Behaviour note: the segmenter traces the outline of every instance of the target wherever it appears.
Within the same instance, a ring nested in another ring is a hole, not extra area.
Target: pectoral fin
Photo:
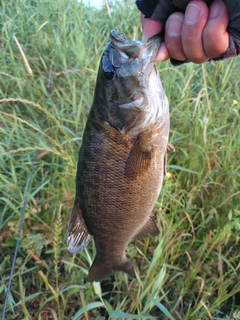
[[[172,144],[168,143],[167,146],[167,153],[171,153],[175,152],[175,148]]]
[[[152,236],[156,236],[159,235],[160,232],[158,227],[154,221],[152,217],[151,216],[143,228],[139,231],[135,237],[136,238],[144,238]]]
[[[85,222],[83,218],[81,209],[79,203],[76,198],[74,205],[70,222],[67,234],[67,245],[69,252],[73,253],[73,254],[85,248],[88,244],[90,240],[90,234],[86,226]]]
[[[150,165],[154,153],[153,146],[151,142],[151,138],[152,136],[151,132],[148,132],[143,134],[139,136],[132,149],[127,160],[125,170],[125,175],[133,178],[147,170]]]

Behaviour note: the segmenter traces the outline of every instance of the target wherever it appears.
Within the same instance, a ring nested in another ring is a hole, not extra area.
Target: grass
[[[111,17],[105,7],[100,11],[84,7],[75,0],[63,1],[38,0],[24,1],[17,0],[0,4],[0,183],[1,187],[0,194],[0,310],[2,310],[14,252],[22,210],[26,202],[26,207],[21,238],[8,301],[5,319],[161,319],[237,319],[240,314],[240,263],[240,174],[239,121],[240,101],[239,58],[200,66],[191,64],[173,68],[167,61],[159,65],[162,81],[170,101],[171,115],[171,140],[177,151],[168,158],[168,174],[154,211],[161,233],[158,238],[133,241],[128,248],[128,256],[134,263],[139,278],[131,282],[125,274],[117,273],[102,283],[91,284],[83,282],[95,253],[92,241],[87,249],[76,255],[68,254],[65,243],[65,237],[74,197],[76,163],[83,130],[92,100],[99,60],[108,40],[110,30],[116,26],[130,38],[141,39],[141,34],[138,13],[132,1],[126,1],[126,6],[117,5],[112,7]],[[30,182],[32,164],[36,157],[33,175]]]

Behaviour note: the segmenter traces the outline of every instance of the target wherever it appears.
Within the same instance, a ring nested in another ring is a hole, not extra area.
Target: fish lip
[[[145,59],[150,62],[155,62],[155,59],[157,55],[160,45],[163,41],[164,40],[164,36],[163,33],[159,33],[155,35],[146,40],[147,41],[142,42],[142,58]]]
[[[123,32],[119,32],[117,28],[112,30],[111,30],[110,34],[113,47],[119,51],[119,52],[123,52],[128,56],[133,58],[137,58],[140,54],[141,48],[141,41],[135,41],[129,40]],[[121,36],[124,35],[124,37]]]
[[[130,43],[136,45],[141,44],[141,41],[135,41],[129,40],[126,36],[124,32],[119,32],[117,28],[110,31],[110,33],[111,39],[119,42],[123,44],[127,44],[129,45]],[[121,36],[122,34],[124,37],[124,38]]]
[[[144,41],[141,42],[143,46],[150,45],[153,43],[157,42],[161,42],[160,43],[164,41],[164,36],[163,32],[161,32],[159,33],[154,35]]]
[[[124,32],[119,32],[117,28],[112,30],[111,29],[110,33],[112,40],[114,40],[124,44],[128,44],[130,43],[133,45],[142,45],[144,46],[152,43],[156,41],[161,42],[163,41],[164,37],[164,36],[163,32],[161,32],[152,36],[144,41],[137,40],[139,41],[130,40],[127,38]],[[124,38],[120,36],[124,34]]]

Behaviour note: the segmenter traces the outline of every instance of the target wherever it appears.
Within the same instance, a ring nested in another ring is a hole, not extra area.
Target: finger
[[[185,18],[183,23],[182,32],[182,39],[183,49],[189,61],[196,63],[202,63],[208,60],[210,58],[205,54],[202,39],[202,34],[208,18],[208,8],[205,2],[197,0],[194,0],[189,3],[186,9]]]
[[[204,50],[207,56],[211,58],[217,58],[222,56],[226,51],[228,47],[229,39],[228,33],[226,30],[228,26],[229,19],[226,5],[220,0],[214,0],[209,9],[209,18],[205,27],[203,31],[203,42]]]
[[[182,40],[182,30],[184,19],[184,14],[179,12],[171,15],[168,19],[166,23],[165,36],[165,41],[166,47],[171,57],[177,60],[183,61],[186,60],[186,56],[183,49]]]
[[[161,44],[155,59],[155,62],[160,62],[166,60],[170,58],[169,53],[164,42]]]
[[[143,14],[141,14],[141,22],[142,26],[143,34],[142,40],[145,41],[149,39],[152,36],[159,33],[163,30],[163,23],[159,21],[155,20],[151,18],[145,18]]]
[[[152,36],[159,33],[163,30],[163,23],[158,21],[151,18],[145,18],[143,14],[141,14],[141,21],[143,32],[142,42],[147,40]],[[168,52],[164,43],[162,43],[159,48],[157,55],[155,59],[156,62],[163,61],[169,59],[169,55]]]

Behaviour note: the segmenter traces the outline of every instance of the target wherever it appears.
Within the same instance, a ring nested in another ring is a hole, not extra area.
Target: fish
[[[69,252],[74,254],[85,248],[93,236],[96,249],[96,255],[86,279],[87,282],[100,281],[109,277],[113,271],[122,271],[135,278],[136,274],[132,263],[126,257],[126,248],[132,239],[159,235],[159,229],[152,216],[152,211],[157,200],[162,186],[163,179],[166,174],[166,152],[174,152],[174,148],[169,142],[169,103],[162,86],[158,70],[154,62],[159,46],[162,40],[162,35],[156,35],[144,42],[129,40],[124,34],[115,29],[110,32],[110,39],[102,56],[99,67],[92,104],[84,131],[78,159],[76,182],[76,193],[71,217],[67,233],[67,245]]]

